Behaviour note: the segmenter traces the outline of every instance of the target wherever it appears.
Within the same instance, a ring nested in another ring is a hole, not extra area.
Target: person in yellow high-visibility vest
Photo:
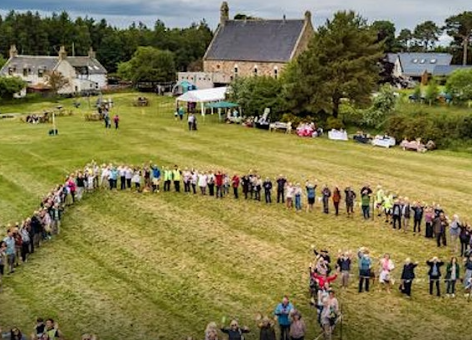
[[[180,182],[182,177],[182,173],[178,166],[176,164],[172,172],[172,176],[174,184],[174,187],[176,192],[180,192]]]
[[[164,191],[170,191],[171,184],[172,178],[172,170],[168,169],[167,167],[163,167],[164,177]]]

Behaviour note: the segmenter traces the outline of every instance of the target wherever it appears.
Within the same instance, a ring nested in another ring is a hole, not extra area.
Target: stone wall
[[[257,76],[271,76],[280,75],[282,70],[286,65],[286,63],[274,62],[258,62],[236,61],[228,61],[206,60],[204,63],[204,72],[212,72],[220,75],[219,79],[224,80],[228,83],[232,81],[236,75],[239,77],[247,77],[255,75],[255,70],[257,67]],[[237,67],[237,73],[234,71]]]

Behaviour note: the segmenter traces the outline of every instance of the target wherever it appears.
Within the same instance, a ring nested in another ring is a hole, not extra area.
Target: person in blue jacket
[[[290,338],[289,334],[291,321],[290,318],[290,314],[294,307],[290,302],[288,296],[284,296],[282,302],[278,304],[275,309],[274,313],[277,317],[280,329],[280,340],[289,340]]]
[[[157,165],[156,166],[155,164],[151,166],[152,174],[152,192],[159,192],[159,185],[161,174],[160,170]]]

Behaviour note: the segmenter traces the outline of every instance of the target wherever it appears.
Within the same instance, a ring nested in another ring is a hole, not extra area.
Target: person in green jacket
[[[370,207],[371,195],[370,195],[368,190],[364,190],[361,194],[361,205],[364,219],[366,220],[370,219]]]

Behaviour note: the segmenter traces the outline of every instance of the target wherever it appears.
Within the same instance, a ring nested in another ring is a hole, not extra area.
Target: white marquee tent
[[[227,91],[227,87],[219,87],[215,88],[189,91],[184,94],[176,98],[177,103],[182,102],[192,102],[199,103],[201,108],[201,114],[204,115],[205,113],[205,104],[208,103],[221,101],[225,100],[225,96]]]

